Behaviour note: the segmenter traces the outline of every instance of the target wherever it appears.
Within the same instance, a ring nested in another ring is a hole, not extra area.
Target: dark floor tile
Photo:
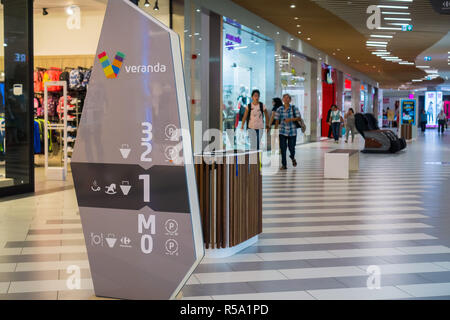
[[[57,298],[57,292],[55,291],[53,292],[44,292],[22,293],[16,293],[4,294],[0,294],[0,300],[56,300]]]
[[[0,263],[11,263],[30,262],[34,262],[55,261],[59,261],[60,259],[60,255],[58,254],[31,254],[27,255],[12,255],[0,256]]]
[[[422,277],[418,274],[391,274],[383,275],[382,273],[380,280],[381,287],[401,285],[417,284],[430,283],[431,281]],[[357,276],[355,277],[337,277],[336,279],[347,287],[366,287],[367,285],[368,276]]]
[[[87,253],[64,253],[60,254],[60,260],[64,261],[67,260],[88,260],[88,256]]]
[[[239,294],[254,293],[256,292],[254,288],[250,287],[248,283],[241,282],[239,283],[230,283],[208,284],[201,284],[187,285],[182,289],[184,297],[197,296],[225,295],[230,294]]]
[[[420,273],[419,275],[424,278],[434,283],[445,283],[450,282],[450,271],[446,272],[438,272]]]
[[[268,261],[246,262],[234,262],[229,264],[233,271],[242,271],[263,270],[268,270],[287,269],[308,268],[312,267],[307,260],[290,260],[288,261]]]
[[[283,280],[265,281],[261,281],[249,282],[248,284],[252,287],[258,292],[269,292],[292,291],[317,290],[324,289],[333,289],[346,287],[342,283],[333,278],[316,278],[314,279],[295,279]]]
[[[81,220],[79,219],[56,219],[52,220],[48,220],[47,219],[46,224],[72,224],[81,223]]]
[[[45,280],[58,280],[58,276],[59,274],[58,270],[50,271],[35,271],[13,272],[0,272],[0,282],[26,281]]]
[[[350,258],[342,258],[320,259],[313,259],[307,261],[314,267],[326,267],[349,266],[372,265],[388,264],[388,263],[379,257],[352,257]]]
[[[450,261],[450,254],[423,254],[419,255],[410,255],[388,256],[384,256],[380,258],[382,259],[389,263],[406,263],[427,262],[449,261]]]
[[[35,247],[39,247],[56,246],[60,246],[61,244],[61,240],[40,240],[38,241],[10,241],[5,244],[5,248],[16,248]]]
[[[201,264],[195,269],[194,273],[204,273],[223,272],[227,272],[232,271],[232,268],[226,263],[215,263],[211,264],[207,263],[209,264]]]
[[[253,246],[239,252],[239,254],[260,253],[283,252],[308,251],[336,250],[347,249],[356,249],[355,245],[351,243],[331,243],[327,244],[314,244],[292,245],[284,245],[262,246]]]

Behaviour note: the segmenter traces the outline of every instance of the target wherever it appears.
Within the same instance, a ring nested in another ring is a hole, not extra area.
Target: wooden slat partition
[[[203,156],[196,156],[196,174],[198,189],[204,239],[206,248],[223,248],[232,247],[246,241],[262,232],[262,180],[260,166],[260,154],[251,156],[248,152],[242,152],[235,155],[231,155],[223,153],[217,153],[212,156],[208,155],[207,162]]]

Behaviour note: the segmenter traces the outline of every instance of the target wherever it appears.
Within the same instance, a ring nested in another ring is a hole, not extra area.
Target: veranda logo
[[[123,62],[125,58],[125,54],[121,52],[117,52],[115,58],[113,62],[113,64],[111,64],[108,56],[105,51],[98,55],[98,56],[100,63],[101,63],[104,70],[105,75],[108,79],[112,79],[117,78],[123,64]]]
[[[111,64],[106,52],[102,52],[98,57],[101,63],[104,70],[105,76],[110,79],[117,78],[119,73],[121,69],[125,58],[125,54],[121,52],[117,52],[114,60],[112,64]],[[167,66],[159,62],[155,64],[141,65],[125,65],[125,73],[165,73],[167,70]]]

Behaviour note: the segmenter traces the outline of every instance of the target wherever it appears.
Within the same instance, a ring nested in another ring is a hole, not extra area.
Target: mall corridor
[[[184,299],[379,299],[450,298],[450,292],[450,193],[450,134],[438,136],[435,130],[430,130],[408,145],[407,150],[396,154],[360,154],[360,172],[353,174],[348,182],[323,179],[323,163],[324,153],[334,148],[360,148],[361,140],[352,145],[336,145],[329,141],[303,145],[297,148],[299,165],[275,176],[263,176],[263,233],[256,244],[231,257],[222,259],[204,259],[182,291]],[[3,200],[0,210],[0,299],[92,299],[94,294],[74,189],[70,184],[55,186],[31,196],[22,196]],[[81,267],[81,290],[69,290],[66,285],[67,267],[72,265]],[[381,273],[381,289],[367,290],[367,266],[379,266]]]

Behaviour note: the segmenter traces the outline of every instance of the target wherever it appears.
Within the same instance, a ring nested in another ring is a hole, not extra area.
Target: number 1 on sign
[[[144,185],[143,194],[143,198],[145,203],[149,203],[150,201],[150,176],[148,175],[140,175],[138,179],[143,180]]]

